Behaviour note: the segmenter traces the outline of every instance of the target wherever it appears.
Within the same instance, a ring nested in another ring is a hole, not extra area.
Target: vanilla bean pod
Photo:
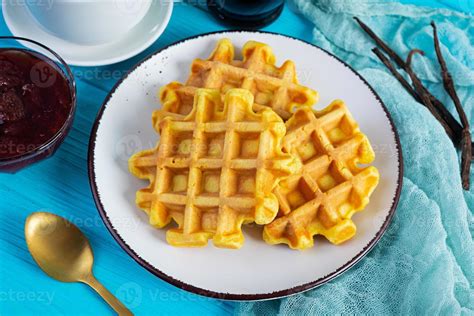
[[[421,99],[416,92],[411,86],[409,82],[399,73],[387,57],[376,47],[372,49],[373,52],[393,75],[405,89],[414,99],[420,103],[422,103]]]
[[[461,120],[461,125],[441,102],[426,88],[411,67],[411,61],[414,54],[418,53],[424,55],[423,51],[416,49],[412,50],[405,61],[381,39],[365,24],[359,18],[353,17],[360,26],[393,61],[410,76],[413,86],[401,75],[390,61],[378,48],[373,48],[373,52],[394,76],[410,95],[417,101],[429,109],[432,114],[441,124],[456,147],[461,147],[461,170],[462,184],[464,189],[468,190],[470,182],[470,167],[471,163],[474,158],[474,145],[472,142],[469,123],[456,91],[452,77],[448,70],[447,66],[441,51],[436,25],[432,20],[431,25],[433,29],[435,49],[438,60],[441,67],[444,87],[447,92],[455,104],[456,110]]]
[[[429,105],[422,102],[426,107],[433,106],[439,114],[435,116],[444,127],[447,125],[452,132],[447,133],[449,134],[455,146],[459,146],[461,141],[462,127],[453,116],[435,96],[434,96],[425,88],[416,74],[412,70],[412,76],[410,76],[413,82],[413,86],[418,85],[423,94],[429,97]],[[374,41],[395,63],[407,73],[411,71],[404,60],[380,38],[365,24],[358,18],[353,17],[360,26]],[[423,100],[422,95],[415,99],[419,102]],[[437,118],[441,117],[446,124]]]
[[[364,23],[357,17],[354,17],[354,19],[367,34],[376,42],[378,46],[390,56],[400,68],[404,68],[405,64],[402,58],[394,51],[383,41]]]
[[[461,141],[461,148],[462,152],[461,159],[461,172],[463,187],[467,191],[470,186],[470,170],[472,158],[472,146],[469,122],[458,96],[455,87],[452,77],[448,69],[441,51],[436,24],[432,20],[431,25],[433,29],[434,41],[435,49],[439,64],[440,64],[442,75],[444,88],[450,96],[454,104],[461,121],[463,127]]]
[[[415,90],[421,99],[423,104],[427,107],[432,114],[441,124],[450,138],[453,139],[455,136],[451,127],[447,124],[445,120],[441,115],[435,108],[427,92],[426,88],[422,85],[421,81],[417,78],[411,66],[412,58],[414,54],[418,53],[424,56],[424,52],[418,49],[414,49],[409,52],[407,57],[406,64],[406,69],[405,69],[407,73],[411,79]]]
[[[437,119],[453,142],[457,140],[452,129],[446,122],[439,114],[431,103],[431,99],[427,95],[423,93],[424,90],[417,89],[416,92],[411,86],[405,78],[398,72],[390,61],[378,48],[374,48],[372,51],[382,62],[389,70],[400,83],[412,97],[420,103],[426,106],[432,114]],[[411,74],[414,74],[410,67],[408,67]],[[419,88],[419,84],[414,86]],[[424,95],[423,99],[420,95]]]
[[[381,61],[407,91],[412,97],[420,103],[424,105],[422,101],[416,92],[401,74],[397,71],[392,63],[388,59],[377,47],[372,50]],[[460,140],[452,139],[456,146],[461,145]],[[471,145],[472,160],[474,160],[474,145]],[[439,122],[442,124],[444,122]]]

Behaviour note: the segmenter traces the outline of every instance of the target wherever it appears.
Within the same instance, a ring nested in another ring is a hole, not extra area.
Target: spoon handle
[[[124,305],[110,292],[91,274],[82,281],[94,289],[120,316],[125,315],[129,316],[134,314]]]

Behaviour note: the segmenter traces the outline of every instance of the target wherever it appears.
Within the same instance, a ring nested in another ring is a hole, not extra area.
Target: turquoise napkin
[[[457,90],[472,125],[474,124],[474,17],[453,11],[410,6],[387,0],[294,0],[296,8],[308,19],[314,23],[313,42],[346,61],[367,79],[381,97],[392,115],[401,137],[405,169],[401,199],[393,221],[378,245],[357,265],[337,279],[311,291],[279,300],[238,304],[237,313],[270,315],[279,314],[309,315],[318,314],[369,314],[374,315],[397,314],[474,314],[474,250],[473,235],[474,183],[469,192],[462,191],[459,169],[459,155],[441,126],[423,106],[415,101],[388,72],[371,51],[375,45],[356,24],[352,17],[358,16],[405,58],[410,49],[419,48],[426,52],[427,58],[414,56],[414,68],[431,91],[455,113],[454,107],[444,90],[434,50],[430,20],[436,21],[445,58],[457,85]],[[474,182],[474,171],[470,175]]]

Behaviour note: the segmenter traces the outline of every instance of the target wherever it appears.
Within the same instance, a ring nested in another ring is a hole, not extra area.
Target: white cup
[[[48,32],[58,37],[71,42],[83,45],[95,45],[102,44],[113,41],[119,38],[139,23],[147,13],[152,3],[152,0],[49,0],[45,1],[26,1],[29,10],[36,21]]]

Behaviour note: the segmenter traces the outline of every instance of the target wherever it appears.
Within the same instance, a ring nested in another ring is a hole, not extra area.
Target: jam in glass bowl
[[[19,37],[10,37],[0,36],[0,172],[15,172],[22,168],[40,160],[51,156],[63,141],[71,128],[76,106],[76,89],[73,75],[68,65],[58,54],[44,45],[33,40]]]

